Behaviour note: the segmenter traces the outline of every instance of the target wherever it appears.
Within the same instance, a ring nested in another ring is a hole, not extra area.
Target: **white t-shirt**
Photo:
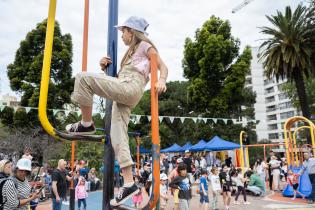
[[[256,170],[257,174],[263,174],[265,171],[266,164],[264,162],[260,162],[262,163],[256,167]]]
[[[212,190],[215,191],[221,190],[220,179],[219,181],[219,176],[217,175],[212,174],[210,178],[211,186],[212,186]]]

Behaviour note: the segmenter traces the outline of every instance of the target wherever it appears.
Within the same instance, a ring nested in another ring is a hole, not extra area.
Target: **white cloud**
[[[251,3],[235,14],[231,13],[232,8],[244,0],[239,0],[235,1],[229,0],[214,1],[212,0],[197,0],[193,1],[187,0],[119,0],[119,22],[123,22],[128,16],[135,15],[145,17],[150,24],[148,30],[150,39],[156,44],[162,57],[169,68],[169,80],[183,80],[183,72],[181,67],[181,63],[183,56],[183,45],[186,37],[193,37],[196,29],[200,27],[211,15],[216,15],[223,19],[228,19],[231,23],[233,35],[241,40],[242,46],[249,45],[256,46],[258,44],[257,40],[263,38],[257,27],[267,25],[265,14],[275,14],[277,9],[283,10],[286,5],[296,6],[299,2],[295,0],[256,0]],[[1,27],[0,40],[0,71],[2,94],[7,93],[11,93],[8,80],[6,76],[6,66],[14,60],[15,52],[19,46],[20,41],[25,38],[25,35],[47,16],[49,0],[26,0],[28,1],[14,0],[6,1],[2,0],[0,3],[0,23]],[[73,40],[73,70],[74,74],[81,70],[84,0],[68,0],[66,1],[58,1],[56,18],[59,22],[63,33],[71,33]],[[99,72],[98,62],[100,58],[106,54],[108,4],[108,0],[92,0],[90,4],[89,40],[88,63],[88,71]],[[119,40],[119,47],[118,52],[120,58],[126,49]]]

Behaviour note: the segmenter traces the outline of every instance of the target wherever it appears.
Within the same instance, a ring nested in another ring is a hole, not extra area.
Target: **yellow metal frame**
[[[308,127],[309,127],[311,136],[313,150],[313,154],[315,154],[315,144],[314,135],[315,125],[308,119],[302,116],[296,116],[288,119],[287,120],[284,125],[285,144],[287,161],[288,165],[291,165],[291,155],[293,155],[293,153],[290,154],[291,151],[292,153],[292,144],[295,144],[296,146],[296,139],[294,143],[294,140],[291,130],[292,126],[295,122],[301,121],[305,122],[310,126],[305,126]]]
[[[299,162],[298,157],[298,153],[297,142],[296,138],[297,136],[297,132],[303,129],[309,129],[312,127],[308,126],[300,126],[302,127],[298,127],[293,133],[294,150],[295,156],[295,164],[298,165],[298,160]]]
[[[240,134],[240,160],[242,171],[244,171],[244,155],[243,140],[243,135],[247,134],[246,133],[245,131],[241,131]]]
[[[58,138],[55,132],[53,127],[49,121],[47,117],[47,104],[48,90],[50,78],[50,70],[51,64],[52,50],[54,34],[55,19],[56,9],[56,1],[58,0],[50,0],[49,7],[48,17],[47,21],[47,25],[45,43],[44,57],[43,61],[42,76],[40,88],[40,92],[39,103],[38,109],[39,119],[43,127],[48,134],[56,138]]]

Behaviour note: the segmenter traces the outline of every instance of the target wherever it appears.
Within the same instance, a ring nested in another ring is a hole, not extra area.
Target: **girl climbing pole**
[[[95,133],[95,127],[92,120],[92,115],[93,95],[95,94],[113,101],[111,125],[111,139],[116,158],[122,170],[122,174],[124,179],[124,185],[120,190],[117,196],[111,200],[111,206],[117,206],[121,204],[130,197],[138,192],[138,188],[133,180],[132,168],[133,162],[131,158],[128,140],[128,125],[130,118],[131,109],[137,105],[143,95],[145,86],[149,80],[150,66],[150,55],[157,55],[157,62],[160,73],[159,79],[155,85],[155,89],[159,94],[166,91],[166,82],[168,73],[168,69],[160,57],[156,48],[152,42],[148,39],[146,30],[149,24],[144,18],[132,16],[121,25],[115,27],[122,32],[122,41],[129,47],[122,59],[121,63],[121,67],[117,78],[112,77],[101,74],[89,73],[83,72],[78,74],[75,79],[74,91],[71,98],[73,102],[79,104],[82,114],[82,120],[76,123],[65,126],[68,133],[80,135],[89,135]],[[105,57],[100,60],[100,65],[103,71],[112,62],[109,57]]]

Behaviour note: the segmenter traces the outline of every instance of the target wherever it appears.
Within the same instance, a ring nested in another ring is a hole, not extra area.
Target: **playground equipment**
[[[104,168],[103,197],[102,208],[103,210],[112,209],[110,202],[114,195],[113,177],[114,159],[113,161],[114,153],[110,139],[111,116],[112,104],[112,100],[106,100],[105,128],[105,137],[102,135],[92,135],[88,136],[80,135],[73,135],[61,132],[53,128],[47,117],[47,103],[48,89],[50,77],[50,70],[54,32],[56,8],[57,0],[50,0],[49,5],[45,43],[41,83],[40,90],[39,106],[38,109],[40,122],[47,133],[57,139],[63,139],[72,141],[81,140],[85,141],[102,142],[104,143]],[[160,151],[159,144],[158,96],[154,86],[157,80],[157,57],[152,55],[150,59],[151,67],[151,116],[152,138],[152,151],[153,169],[152,192],[149,203],[149,209],[158,208],[160,177],[160,166],[159,155]],[[107,54],[112,58],[112,62],[107,71],[108,76],[115,76],[117,67],[117,30],[113,28],[118,22],[118,0],[109,0],[109,12],[108,16],[109,22],[108,27]],[[82,69],[86,71],[87,56],[88,20],[89,0],[85,0],[84,37],[84,47],[82,63]],[[134,209],[127,205],[120,205],[117,209]],[[75,144],[73,142],[72,147],[72,161],[74,158],[74,149]],[[71,205],[70,209],[75,207]]]
[[[296,116],[288,119],[287,120],[284,125],[285,145],[286,150],[286,154],[287,162],[289,166],[293,165],[292,161],[294,161],[296,157],[297,159],[297,154],[296,139],[294,142],[294,136],[291,130],[293,125],[297,122],[301,121],[308,124],[308,126],[302,128],[309,128],[310,132],[310,136],[312,141],[312,146],[313,154],[315,154],[315,142],[314,137],[315,125],[311,121],[304,117],[300,116]]]

